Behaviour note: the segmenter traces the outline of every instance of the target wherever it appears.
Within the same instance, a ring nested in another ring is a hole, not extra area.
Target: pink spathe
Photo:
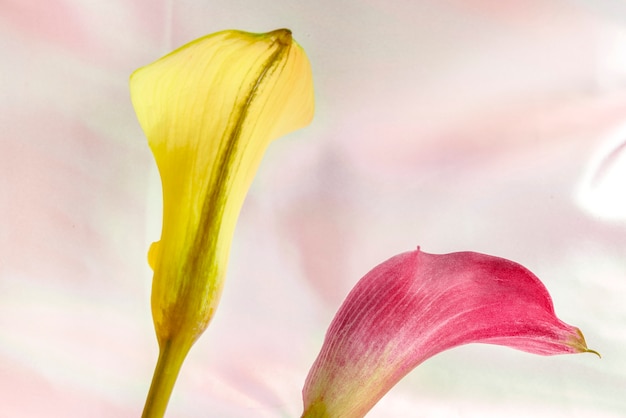
[[[379,265],[362,278],[345,300],[329,328],[322,349],[307,378],[303,392],[305,417],[308,411],[324,411],[325,416],[362,417],[392,387],[412,369],[435,354],[456,346],[477,342],[503,345],[536,354],[547,355],[588,352],[581,330],[557,319],[548,290],[535,275],[519,264],[505,259],[473,252],[461,252],[439,255],[424,253],[419,249],[400,254]]]

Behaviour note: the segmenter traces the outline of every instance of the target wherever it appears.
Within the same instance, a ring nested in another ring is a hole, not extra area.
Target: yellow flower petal
[[[152,313],[160,349],[159,357],[143,414],[143,418],[162,417],[179,370],[190,347],[206,328],[218,304],[236,221],[247,191],[266,148],[273,139],[308,124],[312,118],[314,105],[311,69],[303,50],[293,41],[289,30],[282,29],[265,34],[254,34],[238,31],[223,31],[197,40],[134,72],[130,80],[131,99],[139,121],[147,137],[161,175],[163,194],[163,221],[161,239],[149,248],[148,261],[154,272],[152,291]]]
[[[159,343],[176,338],[188,340],[192,344],[208,325],[219,299],[236,220],[248,189],[266,148],[273,139],[307,125],[312,118],[314,105],[311,69],[304,51],[293,41],[289,30],[282,29],[265,34],[254,34],[238,31],[224,31],[199,39],[184,46],[132,74],[130,84],[132,102],[153,153],[160,172],[163,190],[163,220],[161,240],[150,247],[149,261],[154,271],[152,294],[152,311]]]

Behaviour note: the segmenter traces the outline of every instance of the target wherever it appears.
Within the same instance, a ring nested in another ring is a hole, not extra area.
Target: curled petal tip
[[[583,334],[580,329],[576,328],[576,335],[568,344],[573,348],[575,353],[591,353],[596,355],[600,358],[602,358],[600,353],[592,349],[588,348]]]
[[[590,349],[586,349],[585,352],[594,354],[598,356],[598,358],[600,358],[601,360],[602,357],[600,353],[594,350]]]
[[[292,33],[290,29],[282,28],[284,29],[278,29],[267,34],[270,36],[274,36],[277,41],[283,45],[287,46],[291,44],[292,40]]]

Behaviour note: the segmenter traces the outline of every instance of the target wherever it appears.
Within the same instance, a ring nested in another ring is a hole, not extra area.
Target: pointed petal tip
[[[596,355],[600,358],[602,358],[600,353],[592,349],[588,348],[583,334],[580,329],[576,329],[577,335],[569,344],[577,353],[591,353]]]
[[[602,357],[600,353],[594,350],[590,349],[586,349],[585,352],[594,354],[598,356],[598,358],[600,358],[601,360]]]
[[[278,29],[268,33],[269,36],[275,38],[277,42],[285,46],[291,45],[292,41],[292,33],[290,29],[282,28],[283,29]]]

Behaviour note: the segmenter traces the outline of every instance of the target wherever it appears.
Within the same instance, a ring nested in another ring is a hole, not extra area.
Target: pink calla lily
[[[303,392],[304,417],[362,417],[403,377],[418,365],[435,354],[456,346],[476,342],[503,345],[536,354],[547,355],[590,352],[579,329],[563,322],[556,317],[550,295],[539,279],[523,266],[505,259],[472,252],[461,252],[439,255],[424,253],[418,249],[391,258],[373,269],[359,281],[342,305],[329,328],[322,349],[307,378]]]

